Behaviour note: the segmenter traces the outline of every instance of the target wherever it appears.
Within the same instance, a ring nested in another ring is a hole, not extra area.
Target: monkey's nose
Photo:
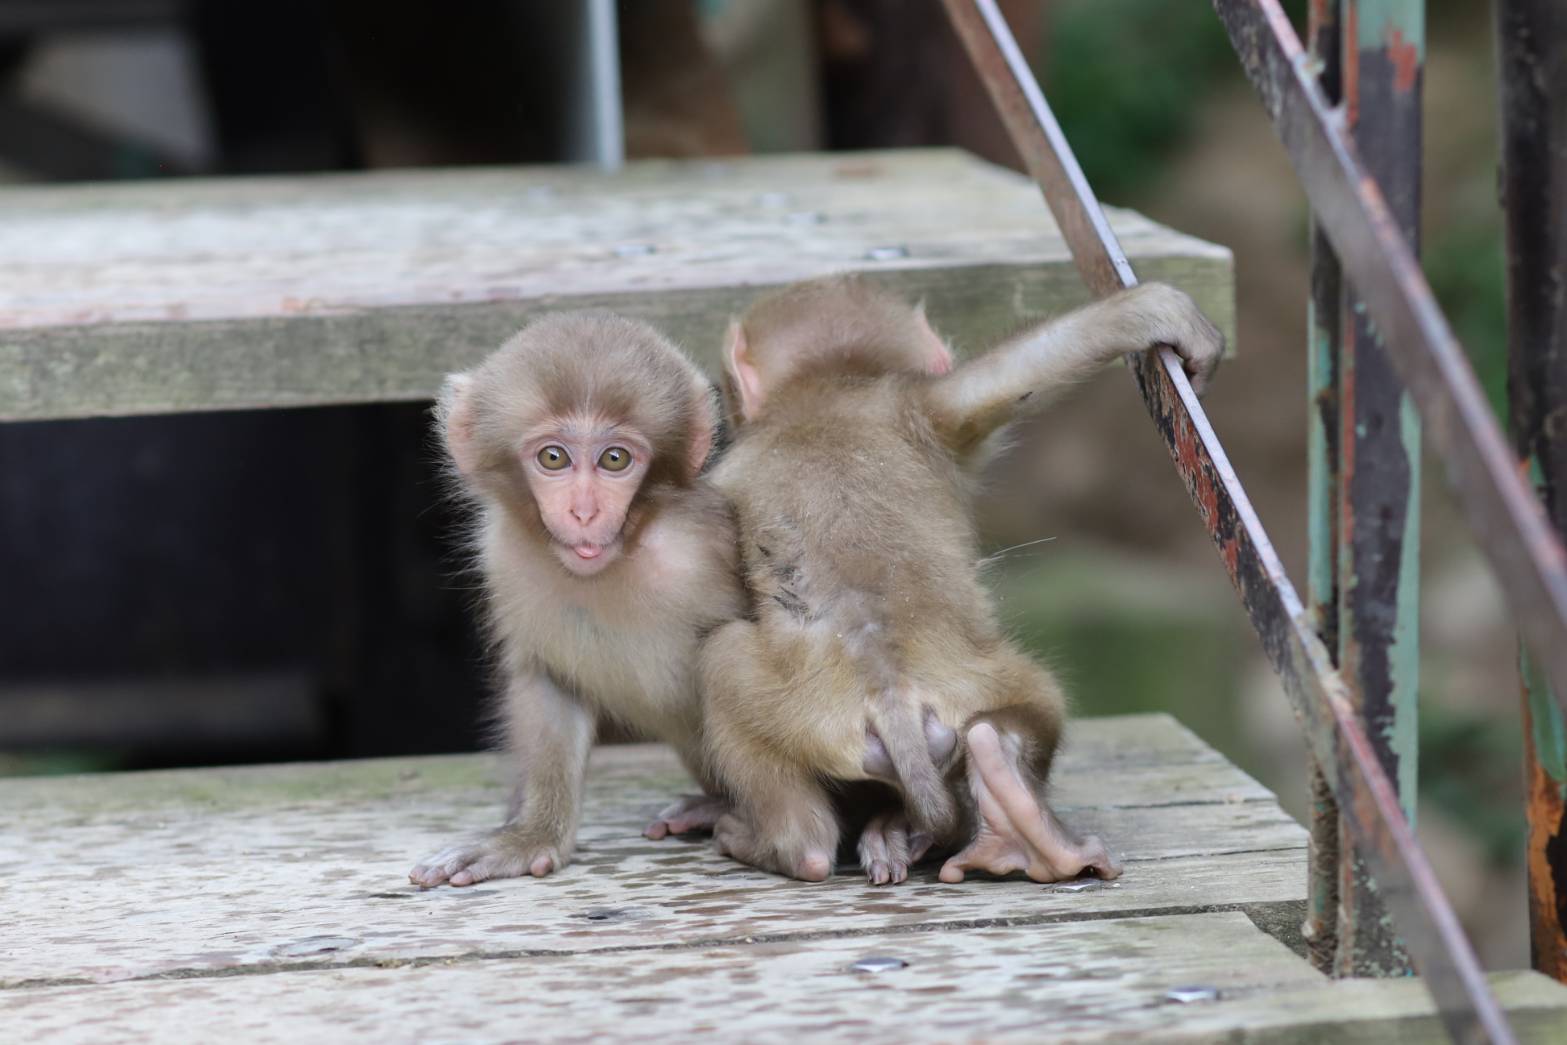
[[[571,514],[584,526],[591,522],[597,516],[598,512],[596,506],[587,506],[583,507],[572,507]]]

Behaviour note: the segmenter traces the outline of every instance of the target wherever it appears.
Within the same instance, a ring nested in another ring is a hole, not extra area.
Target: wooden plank
[[[1268,1042],[1277,1045],[1316,1045],[1329,1041],[1339,1045],[1384,1045],[1388,1042],[1444,1044],[1452,1041],[1422,981],[1411,977],[1388,979],[1346,979],[1313,988],[1289,988],[1183,1012],[1174,1039],[1191,1041]],[[1529,970],[1492,973],[1486,978],[1519,1041],[1547,1045],[1567,1039],[1567,988]],[[1156,1029],[1133,1038],[1161,1040]]]
[[[472,802],[502,801],[501,771],[489,755],[456,755],[27,778],[0,779],[10,826],[32,821],[43,825],[87,813],[154,812],[166,806],[190,806],[208,812],[311,801],[405,800],[456,789]],[[1187,801],[1273,801],[1273,795],[1168,714],[1147,713],[1075,720],[1069,724],[1053,779],[1056,802],[1070,806],[1158,804],[1169,797]],[[595,750],[588,799],[610,809],[653,800],[690,782],[664,747],[652,744],[631,744]],[[1108,776],[1119,785],[1113,792],[1102,787]]]
[[[807,886],[759,873],[716,856],[705,842],[647,842],[638,833],[650,814],[689,783],[670,752],[648,744],[595,751],[578,861],[557,877],[421,892],[406,885],[406,871],[418,857],[463,833],[493,827],[505,799],[494,761],[476,756],[0,781],[0,805],[9,810],[0,841],[0,985],[59,980],[111,980],[186,970],[211,972],[279,961],[397,960],[524,951],[576,952],[660,942],[686,944],[944,925],[1052,921],[1145,912],[1231,909],[1301,901],[1304,832],[1261,788],[1165,715],[1079,721],[1058,765],[1056,794],[1064,816],[1079,829],[1100,832],[1129,862],[1121,880],[1042,887],[1022,880],[944,885],[927,866],[902,888],[873,889],[848,872],[821,886]]]
[[[850,269],[865,270],[903,293],[925,297],[937,327],[970,350],[1009,332],[1023,319],[1086,301],[1060,236],[1027,180],[951,149],[685,162],[648,161],[613,176],[576,168],[477,169],[0,190],[0,420],[427,398],[444,372],[477,360],[540,308],[607,307],[649,320],[710,361],[728,318],[763,290],[797,279]],[[1123,211],[1111,216],[1126,248],[1148,277],[1180,283],[1234,339],[1233,273],[1229,252]]]
[[[264,970],[262,974],[16,990],[0,993],[0,1031],[8,1040],[65,1041],[193,1039],[297,1040],[680,1040],[721,1037],[727,1040],[897,1041],[970,1039],[1133,1040],[1440,1040],[1440,1026],[1413,981],[1331,983],[1236,913],[1077,922],[1025,928],[983,928],[689,948],[653,946],[637,951],[312,970]],[[1531,973],[1498,980],[1521,1031],[1542,1041],[1563,1028],[1567,990]],[[1213,987],[1216,1000],[1181,1004],[1168,1000],[1171,989]],[[879,974],[856,971],[853,964],[870,956],[895,958],[907,964]]]

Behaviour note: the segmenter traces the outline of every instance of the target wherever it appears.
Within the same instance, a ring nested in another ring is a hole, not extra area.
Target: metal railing
[[[1278,132],[1312,206],[1315,230],[1311,375],[1313,515],[1312,610],[1302,604],[1172,351],[1147,352],[1129,360],[1139,390],[1302,724],[1314,763],[1312,845],[1307,931],[1314,960],[1337,974],[1399,971],[1408,953],[1455,1039],[1508,1042],[1512,1032],[1412,830],[1414,652],[1399,631],[1413,625],[1415,541],[1405,541],[1418,515],[1419,432],[1404,389],[1500,582],[1534,664],[1544,672],[1528,708],[1558,728],[1567,684],[1567,555],[1523,477],[1460,347],[1432,295],[1408,240],[1418,225],[1419,80],[1423,55],[1423,1],[1312,0],[1313,56],[1306,52],[1277,0],[1213,0],[1214,8]],[[1136,284],[1136,278],[994,0],[944,0],[946,9],[1031,176],[1037,181],[1090,291],[1099,296]],[[1567,382],[1554,352],[1567,352],[1563,304],[1541,292],[1529,316],[1541,340],[1521,344],[1519,286],[1545,277],[1545,268],[1514,273],[1514,383],[1549,382],[1515,431],[1521,454],[1556,485],[1545,484],[1558,523],[1567,518],[1567,454],[1550,452],[1567,445]],[[1566,38],[1552,0],[1502,0],[1502,24],[1543,63]],[[1561,266],[1564,214],[1548,177],[1526,186],[1538,218],[1513,239],[1532,237],[1536,259]],[[1555,98],[1508,98],[1515,124],[1567,106],[1562,59],[1553,61]],[[1549,792],[1564,751],[1530,748],[1532,783]],[[1536,953],[1552,926],[1535,920]],[[1542,809],[1562,813],[1560,786]]]

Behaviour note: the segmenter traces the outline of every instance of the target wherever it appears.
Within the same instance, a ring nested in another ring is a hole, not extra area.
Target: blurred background
[[[456,519],[440,500],[423,406],[378,406],[0,426],[0,775],[452,751],[480,745],[486,681],[453,546]],[[67,181],[585,159],[606,147],[581,111],[578,5],[494,0],[389,4],[357,0],[0,0],[0,182]],[[1208,5],[1147,0],[1009,0],[1002,5],[1100,197],[1234,250],[1240,341],[1207,403],[1216,427],[1297,585],[1306,563],[1306,206],[1290,168]],[[989,569],[1012,627],[1066,676],[1080,715],[1168,710],[1305,813],[1305,759],[1293,718],[1130,381],[1112,372],[1043,417],[994,476],[983,518],[994,551],[1051,538],[1001,555]],[[625,157],[959,144],[1001,164],[1016,161],[937,4],[889,0],[627,0],[616,9]],[[1488,965],[1527,965],[1516,647],[1498,592],[1432,468],[1424,487],[1420,835]],[[1496,95],[1489,4],[1435,0],[1428,4],[1423,255],[1429,278],[1499,410],[1505,365],[1501,217],[1496,200]]]

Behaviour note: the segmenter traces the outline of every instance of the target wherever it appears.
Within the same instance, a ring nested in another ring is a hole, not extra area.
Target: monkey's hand
[[[1121,869],[1096,836],[1079,842],[1068,833],[1048,807],[1040,803],[1016,766],[1016,753],[988,722],[979,722],[968,731],[969,778],[979,814],[979,829],[966,847],[943,864],[939,877],[946,883],[962,882],[967,871],[976,870],[1000,876],[1022,871],[1035,881],[1047,883],[1070,880],[1091,869],[1099,878],[1112,879],[1120,875]]]
[[[504,827],[477,840],[448,847],[428,857],[409,873],[411,883],[424,888],[435,887],[445,883],[455,886],[467,886],[491,879],[528,876],[543,877],[565,867],[570,857],[570,850],[558,840],[545,840],[509,827]]]
[[[671,835],[679,835],[701,831],[711,831],[721,817],[730,810],[728,800],[701,793],[701,795],[685,795],[659,812],[656,818],[643,830],[644,838],[659,840]]]
[[[861,865],[872,885],[899,884],[906,880],[909,868],[918,863],[928,850],[932,842],[930,836],[912,830],[907,818],[902,812],[878,814],[867,823],[860,837],[857,847]]]
[[[1168,345],[1179,356],[1195,390],[1200,394],[1205,392],[1222,358],[1224,347],[1224,335],[1203,313],[1187,294],[1166,284],[1147,283],[1125,292],[1122,299],[1135,315],[1127,317],[1143,325],[1146,345]]]

